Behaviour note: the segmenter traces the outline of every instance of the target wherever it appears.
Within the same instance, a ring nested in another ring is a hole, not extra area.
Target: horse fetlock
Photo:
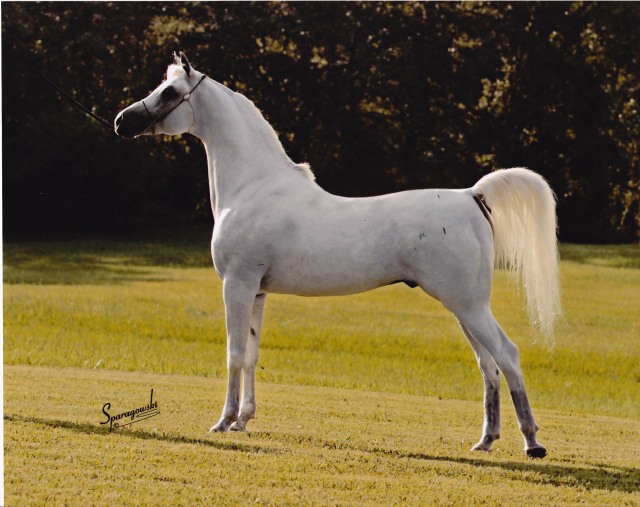
[[[241,422],[243,421],[239,420],[235,422],[229,427],[230,432],[231,431],[240,432],[247,432],[246,426],[246,422]]]
[[[526,442],[533,444],[536,442],[536,436],[539,428],[533,419],[527,420],[521,421],[519,421],[519,428]]]
[[[536,438],[536,434],[538,427],[534,422],[533,424],[533,428],[525,433],[523,430],[523,435],[525,443],[524,449],[527,456],[534,458],[541,458],[546,456],[547,452],[544,446],[537,442]]]
[[[499,434],[494,435],[483,435],[479,442],[474,445],[471,449],[471,451],[482,451],[489,452],[491,451],[491,447],[494,441],[500,438]]]
[[[246,410],[243,408],[237,420],[228,428],[232,431],[247,431],[246,426],[249,421],[254,418],[255,414],[255,406],[252,410]]]

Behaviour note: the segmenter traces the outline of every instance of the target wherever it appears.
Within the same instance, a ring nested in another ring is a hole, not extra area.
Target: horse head
[[[143,135],[163,134],[174,135],[188,132],[195,120],[195,113],[189,101],[192,93],[206,77],[193,69],[185,54],[181,52],[178,54],[174,53],[174,63],[168,67],[166,80],[144,99],[131,105],[119,113],[114,122],[115,132],[122,137],[130,139]]]

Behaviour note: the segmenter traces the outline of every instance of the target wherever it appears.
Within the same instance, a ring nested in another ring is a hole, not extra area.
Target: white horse
[[[501,263],[521,274],[530,315],[544,331],[552,331],[555,316],[559,313],[555,198],[546,181],[534,172],[521,168],[496,171],[486,176],[470,189],[456,190],[441,189],[417,190],[366,198],[343,198],[328,193],[317,185],[308,165],[291,162],[275,133],[251,101],[192,68],[182,52],[168,68],[166,80],[145,99],[126,108],[115,119],[115,132],[128,139],[145,134],[191,134],[203,141],[207,153],[211,203],[215,221],[211,247],[215,268],[222,280],[226,314],[228,387],[221,419],[210,431],[244,430],[256,413],[254,378],[265,298],[268,293],[322,296],[353,294],[398,282],[420,287],[454,314],[474,351],[485,383],[483,435],[473,449],[488,451],[500,434],[500,371],[505,375],[529,457],[544,457],[547,450],[535,440],[537,430],[523,382],[518,350],[501,329],[490,311],[490,295],[494,263]]]

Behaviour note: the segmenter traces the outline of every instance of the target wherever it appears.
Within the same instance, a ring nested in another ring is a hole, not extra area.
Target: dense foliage
[[[640,5],[636,3],[474,3],[79,3],[2,3],[3,185],[4,226],[6,234],[106,230],[171,225],[211,219],[204,150],[194,138],[120,140],[58,95],[16,55],[20,55],[101,116],[112,119],[120,109],[157,87],[174,50],[183,50],[197,68],[253,100],[277,130],[286,149],[295,162],[309,161],[321,185],[334,193],[358,196],[422,187],[461,187],[471,185],[483,174],[497,167],[528,166],[548,178],[559,198],[560,235],[563,240],[586,242],[637,241],[640,236],[640,117],[637,112],[640,83]]]

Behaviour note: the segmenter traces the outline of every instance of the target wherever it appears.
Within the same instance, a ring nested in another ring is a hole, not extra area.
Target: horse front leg
[[[261,294],[256,297],[253,304],[249,334],[247,338],[247,344],[243,369],[243,381],[242,398],[238,420],[231,425],[230,430],[235,431],[246,431],[246,423],[255,417],[256,410],[255,389],[255,370],[259,355],[259,345],[266,294]]]
[[[242,371],[245,361],[248,337],[250,333],[252,309],[256,296],[257,290],[253,290],[245,285],[225,278],[223,282],[223,295],[225,308],[227,339],[227,358],[228,380],[226,399],[221,418],[216,425],[211,428],[209,432],[226,432],[234,422],[238,420],[240,390]]]
[[[494,441],[500,438],[500,372],[497,365],[492,357],[486,349],[473,337],[465,326],[459,322],[461,328],[472,347],[476,356],[477,362],[483,377],[484,383],[484,416],[483,431],[481,439],[470,449],[473,451],[479,450],[489,452]]]

